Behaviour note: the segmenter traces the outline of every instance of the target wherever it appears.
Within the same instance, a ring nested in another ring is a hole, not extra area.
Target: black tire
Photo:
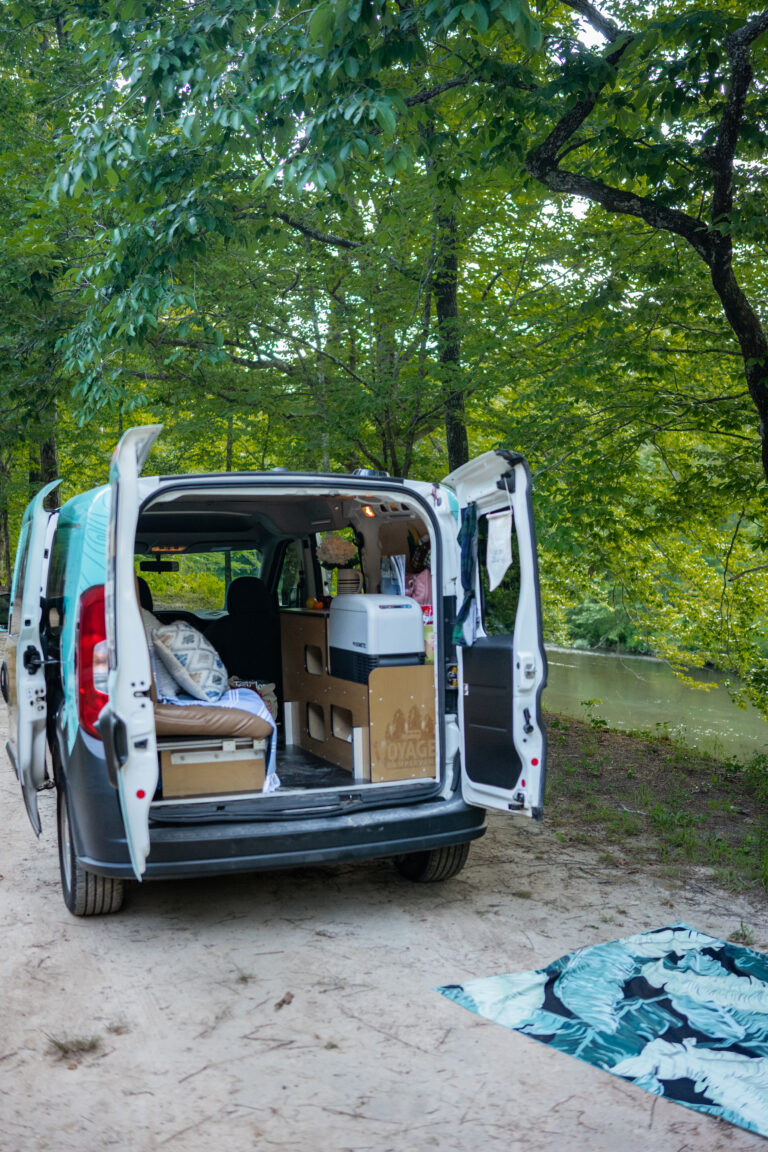
[[[395,859],[395,864],[401,875],[412,881],[422,883],[440,882],[449,879],[459,873],[466,864],[470,847],[469,842],[405,855]]]
[[[80,917],[106,914],[119,911],[124,901],[124,882],[120,879],[100,876],[87,870],[77,860],[74,852],[66,793],[60,785],[57,791],[57,822],[60,872],[62,891],[65,904],[71,913]]]

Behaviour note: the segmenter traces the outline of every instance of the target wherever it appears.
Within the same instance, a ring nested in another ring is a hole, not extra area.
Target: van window
[[[69,538],[76,525],[67,523],[57,527],[52,547],[46,588],[47,616],[47,629],[49,640],[53,643],[60,636],[64,621],[65,601],[64,592]],[[51,654],[55,654],[55,649],[51,649]]]
[[[227,550],[218,552],[162,554],[162,559],[171,559],[178,564],[178,571],[170,572],[141,571],[140,562],[148,560],[146,556],[137,557],[136,572],[149,584],[155,611],[185,610],[222,612],[226,605],[226,595],[229,584],[240,576],[260,576],[263,558],[260,549],[244,551]]]
[[[48,576],[46,596],[49,600],[63,597],[65,580],[68,539],[74,526],[70,524],[64,524],[57,527],[52,547]]]
[[[320,565],[323,596],[337,595],[338,572],[340,568],[361,569],[361,559],[355,531],[351,527],[337,531],[316,533],[316,555]]]
[[[512,561],[500,583],[493,591],[489,591],[489,582],[486,562],[488,538],[488,520],[486,516],[480,516],[478,523],[478,562],[481,586],[481,606],[483,626],[487,635],[504,634],[513,634],[520,590],[520,572],[517,536],[513,526],[511,535],[512,551]]]
[[[21,551],[20,557],[17,561],[18,566],[16,570],[13,592],[13,600],[8,627],[8,631],[18,636],[21,625],[22,602],[25,580],[30,538],[31,533],[29,523],[22,530],[19,543]]]
[[[303,549],[301,540],[293,540],[288,545],[285,551],[278,586],[278,602],[281,607],[299,607],[304,606],[306,582],[304,578],[303,563]]]

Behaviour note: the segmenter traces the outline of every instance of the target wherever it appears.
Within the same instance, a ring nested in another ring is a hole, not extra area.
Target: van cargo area
[[[138,596],[143,609],[163,625],[183,619],[208,638],[226,667],[232,687],[259,691],[277,723],[276,770],[281,786],[270,797],[270,810],[282,796],[287,807],[305,792],[377,788],[422,797],[440,781],[441,649],[432,624],[438,589],[439,556],[429,518],[413,496],[398,493],[394,485],[374,491],[287,487],[264,491],[230,477],[226,487],[173,488],[171,479],[142,506],[137,525],[135,550]],[[182,737],[157,734],[160,777],[153,809],[262,798],[271,741],[229,736],[221,729],[220,707],[195,710],[200,726]],[[213,590],[226,589],[226,612]],[[213,570],[225,572],[224,584],[215,585]],[[152,626],[146,632],[152,653]]]

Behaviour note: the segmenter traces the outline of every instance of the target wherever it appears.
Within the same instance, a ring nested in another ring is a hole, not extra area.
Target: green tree
[[[128,152],[132,163],[157,164],[157,148],[173,129],[199,143],[206,158],[220,149],[251,167],[257,154],[265,163],[264,186],[291,186],[301,190],[339,187],[350,167],[375,159],[385,173],[429,164],[435,129],[456,139],[454,183],[466,173],[504,169],[515,183],[523,167],[552,191],[585,198],[682,238],[704,263],[741,354],[747,387],[763,427],[768,409],[768,346],[758,312],[735,272],[735,260],[746,266],[765,241],[765,210],[757,179],[765,153],[765,49],[760,38],[768,26],[768,10],[754,14],[742,6],[691,10],[674,1],[642,14],[629,5],[626,29],[602,14],[586,0],[566,0],[534,20],[522,0],[481,0],[457,7],[435,1],[398,7],[381,0],[325,0],[312,7],[295,4],[279,10],[241,0],[210,0],[199,7],[173,3],[159,13],[135,2],[129,20],[122,5],[101,53],[110,53],[114,80],[111,95],[99,90],[99,112],[78,131],[75,163],[62,181],[117,181]],[[594,48],[580,31],[585,18],[608,45]],[[118,114],[125,107],[143,121],[141,133]],[[450,235],[450,202],[443,216]],[[443,363],[452,365],[447,341]],[[768,474],[768,448],[762,464]]]

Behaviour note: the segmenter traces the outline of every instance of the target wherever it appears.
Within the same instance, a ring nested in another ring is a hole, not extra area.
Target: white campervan
[[[77,496],[50,513],[42,491],[25,513],[18,546],[2,687],[11,712],[10,753],[34,828],[39,831],[37,790],[56,786],[61,874],[65,902],[78,916],[114,911],[121,905],[125,879],[192,876],[391,856],[403,874],[415,880],[446,879],[464,865],[470,841],[482,835],[487,807],[537,819],[542,813],[545,749],[539,703],[546,676],[529,471],[519,454],[490,451],[436,484],[394,478],[382,473],[317,474],[286,471],[141,477],[158,425],[127,431],[114,453],[108,485]]]

